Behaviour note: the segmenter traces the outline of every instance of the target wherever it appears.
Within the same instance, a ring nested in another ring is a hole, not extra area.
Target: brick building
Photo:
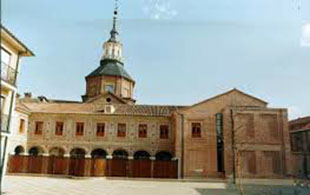
[[[290,166],[290,147],[286,109],[267,108],[267,102],[234,89],[201,102],[187,106],[180,106],[138,105],[133,97],[133,90],[135,86],[135,81],[126,70],[122,57],[122,46],[117,29],[117,10],[115,10],[113,26],[110,39],[104,43],[104,51],[98,68],[86,76],[86,92],[82,97],[82,102],[55,100],[42,96],[34,98],[28,93],[17,101],[17,116],[19,121],[16,125],[16,134],[24,138],[11,145],[10,150],[13,156],[60,156],[66,158],[96,159],[97,158],[108,159],[112,167],[119,162],[110,160],[121,159],[128,161],[124,172],[128,171],[128,162],[141,159],[152,161],[149,165],[153,171],[148,177],[156,172],[156,161],[172,162],[177,164],[175,171],[178,177],[228,177],[232,175],[239,177],[281,177],[291,173]],[[146,171],[141,164],[132,170],[139,171],[140,177]],[[125,172],[123,176],[133,175]]]
[[[300,118],[290,121],[289,122],[289,129],[290,133],[291,141],[292,156],[294,161],[293,166],[293,171],[294,175],[297,175],[303,177],[309,177],[310,173],[310,117],[302,117],[304,118]]]

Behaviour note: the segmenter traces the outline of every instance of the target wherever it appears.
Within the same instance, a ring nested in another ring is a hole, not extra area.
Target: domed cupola
[[[127,72],[124,68],[124,65],[122,55],[122,44],[119,38],[119,34],[117,30],[117,19],[118,11],[117,0],[116,1],[113,19],[113,26],[111,31],[109,40],[103,44],[103,54],[100,61],[100,66],[88,75],[86,77],[87,86],[86,87],[86,94],[82,97],[84,101],[88,101],[100,95],[110,93],[110,94],[122,99],[125,102],[130,103],[134,103],[133,96],[133,90],[135,82],[131,76]]]

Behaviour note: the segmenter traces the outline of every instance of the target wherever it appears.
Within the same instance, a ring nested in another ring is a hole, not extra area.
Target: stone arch
[[[65,150],[61,147],[52,147],[49,151],[49,156],[54,156],[63,157],[65,153]]]
[[[149,159],[151,156],[147,151],[143,150],[138,150],[140,151],[136,151],[134,154],[134,159],[141,159],[139,160],[144,159]]]
[[[104,149],[98,148],[96,149],[94,149],[91,153],[91,157],[94,158],[104,158],[105,159],[106,158],[108,154]]]
[[[44,147],[38,146],[34,146],[32,147],[28,150],[28,154],[31,156],[42,156],[45,152],[43,148]]]
[[[113,157],[113,159],[128,159],[129,154],[126,150],[122,149],[118,149],[114,151],[112,155]]]
[[[158,152],[155,156],[156,160],[171,160],[172,158],[172,154],[169,152],[165,151],[162,151]]]
[[[86,153],[85,149],[78,147],[74,148],[70,151],[70,157],[75,158],[85,158]]]
[[[19,145],[15,147],[14,151],[14,155],[20,155],[24,153],[25,152],[25,148],[21,145]]]

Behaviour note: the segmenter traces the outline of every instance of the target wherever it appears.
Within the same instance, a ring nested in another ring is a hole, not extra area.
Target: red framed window
[[[59,135],[59,136],[63,135],[63,131],[64,123],[62,122],[57,121],[56,124],[55,131],[55,135]]]
[[[192,123],[191,127],[192,125],[192,137],[195,138],[200,138],[201,136],[201,123]]]
[[[125,137],[126,135],[126,124],[122,123],[119,123],[118,126],[117,133],[117,137]]]
[[[103,137],[104,137],[105,131],[105,124],[103,123],[97,123],[97,127],[96,136]]]
[[[167,125],[160,125],[160,139],[168,139],[169,137],[169,126]]]
[[[83,136],[84,132],[84,123],[80,122],[77,122],[76,125],[76,136]]]
[[[35,124],[35,135],[42,135],[43,129],[43,122],[41,121],[36,121]]]
[[[139,130],[138,134],[139,138],[146,138],[147,136],[147,124],[139,124],[139,126],[138,130]]]

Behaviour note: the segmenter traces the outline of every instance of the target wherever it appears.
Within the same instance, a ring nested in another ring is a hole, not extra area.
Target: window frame
[[[63,134],[64,128],[64,122],[62,121],[56,121],[55,126],[55,135],[60,136],[64,135]]]
[[[19,129],[18,133],[22,134],[23,133],[25,132],[25,121],[26,123],[25,119],[21,118],[20,117],[19,124]]]
[[[9,59],[7,63],[3,61],[2,62],[3,57],[2,59],[2,53],[1,55],[1,65],[2,63],[8,66],[10,65],[12,58],[12,53],[3,47],[0,48],[1,52],[4,51],[7,55],[8,53]]]
[[[114,94],[115,92],[115,85],[111,83],[106,83],[108,84],[104,84],[104,91],[106,92],[110,92]],[[112,86],[113,90],[111,92],[108,88],[107,90],[107,87],[111,86]]]
[[[202,138],[202,122],[191,122],[191,137],[194,138]],[[199,129],[196,128],[199,126]],[[196,131],[198,132],[195,132]]]
[[[99,123],[96,123],[96,137],[105,137],[105,127],[106,127],[105,123],[101,122],[97,122]]]
[[[44,122],[42,121],[35,121],[35,129],[34,134],[37,135],[42,135],[43,133],[43,128]]]
[[[84,122],[76,122],[75,135],[76,136],[84,136],[84,125],[85,127]]]
[[[127,124],[125,123],[118,123],[117,126],[117,137],[121,137],[122,138],[126,137],[127,129]],[[124,129],[120,129],[120,127],[122,127],[123,125]],[[122,131],[124,132],[121,132]]]
[[[170,129],[169,125],[160,125],[159,128],[159,139],[169,139],[169,135]],[[164,127],[167,129],[162,129]],[[165,133],[161,133],[164,131],[165,131]]]
[[[148,130],[148,125],[146,123],[142,123],[138,125],[138,137],[141,138],[147,138]]]

